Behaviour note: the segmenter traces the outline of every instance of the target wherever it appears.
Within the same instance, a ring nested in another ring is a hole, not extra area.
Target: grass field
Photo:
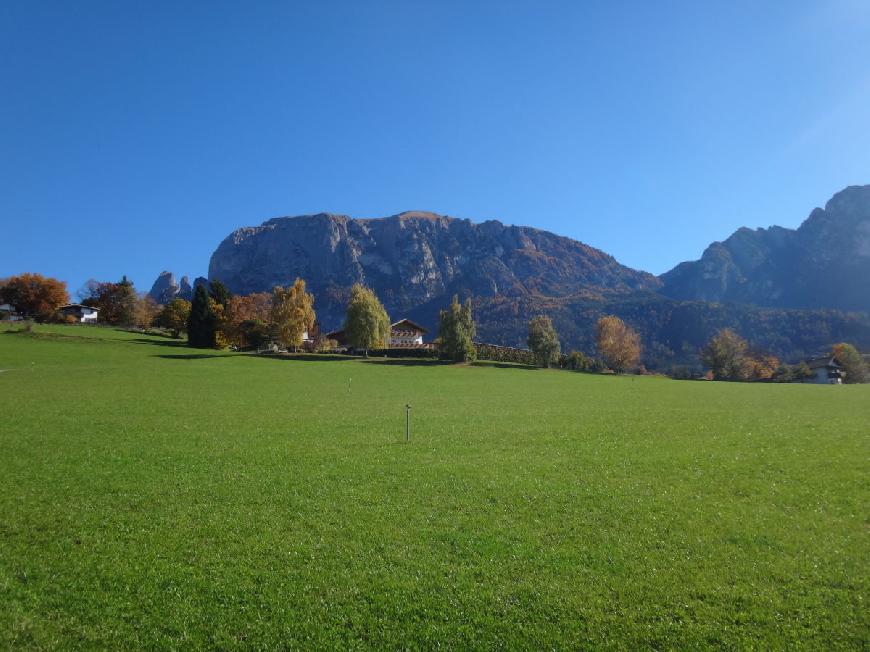
[[[284,360],[188,349],[173,341],[92,327],[37,327],[35,334],[0,332],[0,567],[0,648],[510,648],[865,648],[870,646],[868,512],[870,501],[870,386],[789,386],[688,382],[487,366],[469,367],[325,358]],[[404,443],[404,406],[413,404],[412,441]]]

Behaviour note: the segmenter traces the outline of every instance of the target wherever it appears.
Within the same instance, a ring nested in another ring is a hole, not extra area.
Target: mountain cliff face
[[[157,278],[148,294],[153,299],[159,304],[165,304],[176,298],[191,300],[193,291],[187,276],[182,277],[180,283],[177,283],[173,273],[169,271],[163,271]]]
[[[352,283],[361,282],[374,289],[392,316],[425,316],[430,326],[437,309],[446,305],[453,293],[474,297],[521,296],[565,297],[572,294],[623,292],[657,288],[660,283],[653,275],[627,268],[603,252],[576,241],[533,228],[508,226],[494,220],[479,224],[426,212],[408,212],[390,217],[373,219],[354,219],[341,215],[324,214],[272,219],[259,226],[237,229],[218,246],[209,263],[209,279],[219,279],[235,293],[266,292],[276,285],[289,285],[297,276],[305,279],[317,298],[317,313],[324,325],[337,327],[342,321],[347,293]]]
[[[409,317],[437,333],[438,311],[449,303],[452,294],[473,298],[479,340],[514,346],[525,345],[528,320],[537,313],[551,315],[566,351],[574,347],[594,355],[594,323],[603,314],[617,314],[642,334],[645,365],[665,370],[675,363],[696,365],[698,348],[721,327],[733,328],[755,345],[791,361],[821,351],[838,341],[851,341],[861,349],[870,348],[870,314],[844,314],[841,310],[870,311],[870,186],[848,188],[834,196],[823,209],[816,209],[799,229],[741,229],[724,242],[711,244],[700,261],[682,264],[660,278],[623,266],[607,254],[576,241],[532,228],[507,226],[493,220],[478,224],[431,213],[411,212],[379,219],[354,219],[341,215],[323,214],[272,219],[259,226],[237,229],[220,244],[209,262],[209,280],[220,279],[235,293],[263,292],[303,277],[314,294],[317,316],[327,330],[341,325],[351,284],[361,281],[374,289],[393,318]]]
[[[760,306],[795,308],[830,308],[851,311],[870,311],[870,185],[849,187],[835,195],[823,209],[816,208],[797,230],[775,227],[753,230],[741,228],[726,240],[711,244],[698,261],[682,263],[662,276],[662,293],[671,298],[749,304]]]

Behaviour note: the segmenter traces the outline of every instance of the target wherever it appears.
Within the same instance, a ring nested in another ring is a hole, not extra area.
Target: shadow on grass
[[[405,366],[424,366],[450,364],[449,362],[433,359],[407,358],[388,358],[372,356],[368,358],[354,355],[332,354],[292,353],[286,354],[251,354],[256,358],[286,361],[327,362],[356,361],[369,364]]]
[[[282,361],[302,361],[327,362],[348,361],[358,359],[356,356],[343,355],[337,354],[320,354],[304,353],[272,354],[266,353],[260,354],[250,353],[249,355],[256,358],[277,360]]]
[[[449,361],[445,361],[436,359],[406,358],[360,358],[361,361],[368,364],[373,364],[393,366],[435,366],[448,365],[453,364]]]
[[[510,369],[531,370],[536,370],[540,369],[539,367],[517,363],[489,361],[477,361],[471,364],[477,367],[486,367]]]
[[[232,356],[220,354],[196,353],[191,353],[189,354],[160,354],[153,356],[164,359],[175,360],[195,360],[215,358],[228,358]]]
[[[183,340],[172,340],[168,339],[164,340],[140,338],[133,338],[126,341],[138,344],[145,344],[164,347],[187,347],[187,343]]]

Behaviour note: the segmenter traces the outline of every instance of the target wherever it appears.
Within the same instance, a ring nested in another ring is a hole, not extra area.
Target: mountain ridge
[[[849,339],[863,348],[870,347],[870,295],[870,266],[863,277],[865,259],[870,262],[870,186],[852,186],[834,195],[823,208],[814,209],[797,230],[776,226],[759,229],[740,228],[724,241],[711,243],[699,260],[684,262],[659,277],[623,265],[612,256],[582,242],[533,227],[506,225],[495,219],[479,222],[426,211],[407,211],[382,218],[358,218],[327,212],[291,217],[273,217],[256,226],[239,227],[222,240],[210,259],[208,278],[221,280],[234,292],[245,294],[292,283],[296,277],[304,278],[315,295],[317,316],[326,329],[341,326],[350,285],[363,282],[376,292],[392,316],[412,318],[437,332],[438,312],[454,295],[474,298],[479,336],[497,344],[523,345],[527,320],[538,313],[552,314],[566,347],[594,353],[594,321],[603,314],[616,314],[631,322],[643,335],[646,363],[661,367],[676,362],[697,363],[697,350],[718,328],[732,327],[754,343],[780,355],[793,357],[814,353],[840,339]],[[842,285],[840,291],[823,291],[825,282]]]
[[[778,226],[755,229],[741,227],[725,240],[711,243],[698,260],[681,263],[659,277],[662,282],[661,293],[675,299],[736,303],[770,307],[805,309],[830,308],[849,311],[870,312],[870,185],[847,187],[834,195],[822,208],[815,208],[798,228],[790,229]]]
[[[566,296],[585,288],[600,291],[626,291],[657,288],[660,283],[653,275],[620,265],[612,256],[581,242],[532,227],[508,226],[494,219],[479,223],[429,212],[411,211],[381,218],[360,218],[328,213],[268,219],[258,227],[243,227],[232,232],[217,248],[209,263],[209,278],[218,278],[234,292],[245,293],[270,290],[274,285],[291,283],[296,276],[304,278],[318,297],[357,282],[366,283],[376,291],[390,311],[407,311],[449,294],[481,296],[540,294],[546,296]],[[335,306],[327,298],[326,317],[337,323],[343,315],[343,304]]]

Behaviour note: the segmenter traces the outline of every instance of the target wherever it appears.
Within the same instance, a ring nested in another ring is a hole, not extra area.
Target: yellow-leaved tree
[[[304,333],[312,328],[315,320],[314,303],[314,296],[306,291],[306,285],[303,279],[297,278],[292,286],[284,288],[277,286],[273,289],[270,316],[271,321],[275,328],[278,339],[286,347],[295,349],[302,345]]]
[[[344,328],[349,341],[354,348],[363,350],[367,357],[369,349],[385,348],[389,346],[390,336],[390,322],[386,311],[374,292],[370,289],[356,282],[352,288],[350,300],[348,304]]]
[[[635,367],[639,364],[641,347],[639,334],[628,326],[619,318],[615,316],[605,316],[598,320],[596,330],[596,344],[605,364],[616,373],[620,373],[628,369]]]

